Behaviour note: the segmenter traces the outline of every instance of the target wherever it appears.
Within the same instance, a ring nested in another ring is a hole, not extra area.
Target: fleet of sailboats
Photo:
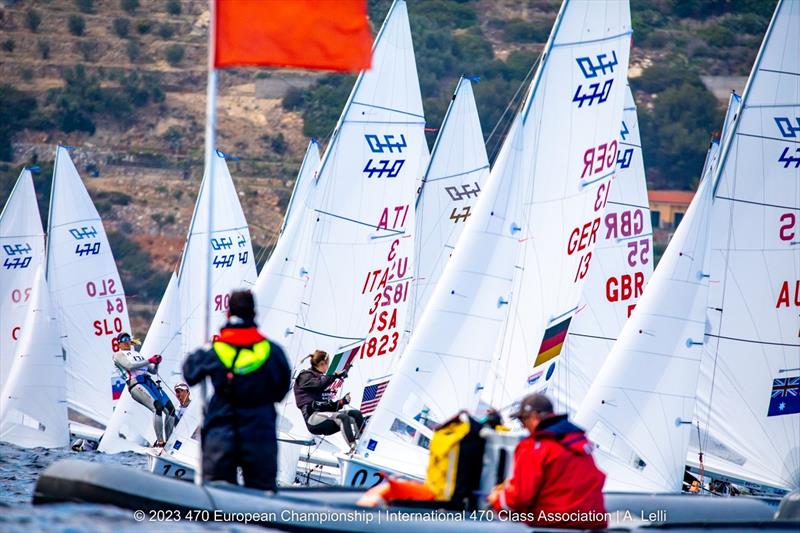
[[[395,0],[375,40],[372,67],[359,75],[322,157],[316,140],[308,145],[274,252],[257,278],[249,229],[222,151],[213,158],[214,171],[203,178],[179,267],[169,282],[142,349],[144,355],[162,354],[159,381],[168,394],[180,380],[183,356],[206,342],[205,315],[214,332],[224,323],[229,292],[240,287],[254,289],[262,331],[285,347],[296,372],[305,365],[304,356],[320,348],[333,356],[331,372],[346,369],[350,376],[333,392],[348,393],[369,419],[355,450],[349,451],[340,437],[313,439],[290,395],[280,407],[281,481],[293,483],[300,446],[339,461],[342,485],[369,485],[378,470],[423,479],[433,427],[461,410],[512,409],[527,392],[544,391],[589,432],[608,490],[643,493],[681,491],[686,466],[738,481],[785,490],[800,488],[800,358],[797,315],[800,288],[800,3],[780,0],[742,97],[732,96],[720,141],[711,145],[697,194],[655,271],[642,149],[635,104],[627,81],[631,26],[628,2],[564,0],[523,104],[517,111],[491,170],[470,79],[461,77],[430,156],[406,2]],[[154,452],[150,413],[121,388],[115,389],[111,358],[117,333],[131,331],[125,294],[103,225],[65,146],[56,149],[46,247],[30,170],[24,169],[0,217],[2,333],[13,340],[0,345],[0,439],[22,446],[64,447],[72,434],[101,436],[100,451],[150,453],[154,472],[180,477],[192,475],[199,461],[200,402],[192,402],[163,451]],[[210,297],[197,289],[209,281]]]

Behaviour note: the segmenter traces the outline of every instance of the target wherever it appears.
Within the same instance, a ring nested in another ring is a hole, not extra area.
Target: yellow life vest
[[[253,345],[252,349],[248,348],[239,348],[237,358],[237,348],[229,344],[217,341],[213,343],[213,349],[223,365],[236,375],[245,375],[253,372],[259,369],[268,360],[271,349],[270,341],[264,340]]]
[[[462,498],[471,493],[479,478],[483,451],[483,440],[478,436],[480,425],[468,416],[457,416],[442,424],[434,433],[429,446],[430,454],[425,484],[439,502]],[[472,480],[476,473],[478,478]]]

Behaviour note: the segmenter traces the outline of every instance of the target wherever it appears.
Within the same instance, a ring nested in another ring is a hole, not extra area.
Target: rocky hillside
[[[73,156],[107,224],[139,332],[145,328],[180,253],[201,177],[206,79],[207,1],[197,0],[0,0],[0,162],[0,202],[4,202],[22,166],[36,161],[43,169],[35,180],[45,214],[55,143],[75,146]],[[648,174],[654,187],[690,188],[700,166],[709,135],[718,128],[725,94],[747,75],[776,0],[630,0],[635,31],[630,74],[640,109]],[[220,73],[218,147],[241,158],[230,165],[262,262],[273,241],[309,136],[327,139],[351,86],[353,77],[294,71],[233,69]],[[546,40],[561,2],[554,0],[408,0],[427,121],[431,128],[438,128],[459,74],[481,76],[475,90],[490,153],[496,152],[512,110]],[[370,15],[377,29],[388,7],[389,0],[369,0]]]

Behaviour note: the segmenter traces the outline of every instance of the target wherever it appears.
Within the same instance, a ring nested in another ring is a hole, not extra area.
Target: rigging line
[[[601,340],[616,341],[617,339],[613,337],[609,337],[593,335],[583,334],[570,332],[569,335],[572,336],[587,338],[597,339]]]
[[[649,206],[644,206],[628,203],[612,201],[608,201],[607,203],[609,204],[622,206],[627,207],[631,207],[640,209],[648,211],[650,211],[650,210]]]
[[[402,114],[422,119],[424,120],[424,116],[413,113],[410,112],[377,105],[364,103],[353,100],[350,104],[360,105],[369,108],[379,109]],[[393,121],[385,121],[388,123],[393,123]]]
[[[469,170],[458,173],[431,179],[423,180],[423,183],[428,183],[447,179],[461,176],[477,172],[486,169],[490,168],[489,164],[483,166]]]
[[[380,228],[378,228],[374,225],[339,215],[317,209],[313,210],[318,213],[326,215],[339,219],[351,222],[371,228],[378,232]],[[385,228],[382,229],[392,235],[404,235],[406,231],[402,230],[397,230]]]
[[[579,45],[580,46],[588,44],[592,44],[597,43],[604,42],[617,39],[621,37],[630,35],[634,32],[628,31],[619,34],[591,40],[571,42],[556,44],[555,42],[552,46],[552,48],[556,48]]]
[[[800,207],[767,203],[754,201],[746,200],[735,198],[730,197],[716,196],[715,199],[726,200],[733,202],[743,203],[761,206],[766,207],[772,207],[780,209],[785,209],[789,210],[800,211]]]
[[[304,327],[300,325],[295,325],[295,327],[301,330],[311,333],[323,336],[329,338],[348,340],[356,342],[363,341],[366,339],[364,337],[360,338],[340,336],[333,335],[312,329]]]
[[[770,140],[782,142],[786,142],[796,144],[800,144],[800,140],[795,140],[787,138],[780,138],[747,133],[736,132],[738,136],[740,136],[760,139],[765,140]]]
[[[626,146],[628,146],[636,148],[641,148],[641,145],[639,145],[631,143],[621,142],[620,140],[619,145]]]
[[[795,76],[800,76],[800,73],[796,73],[794,72],[771,69],[759,68],[758,70],[760,71],[773,73],[790,75]]]
[[[711,333],[705,333],[706,336],[719,339],[736,341],[750,343],[765,345],[777,346],[790,347],[800,347],[800,344],[783,343],[763,341],[763,340],[748,339],[709,334]]]
[[[518,87],[492,130],[486,140],[486,144],[488,145],[498,128],[500,126],[509,110],[514,106],[514,102],[518,97],[523,88],[527,86],[529,82],[527,82],[537,66],[541,63],[542,55],[541,51],[539,55],[527,73],[526,73]],[[499,137],[497,142],[496,142],[491,154],[490,160],[495,158],[499,144]],[[506,129],[507,134],[508,129]]]

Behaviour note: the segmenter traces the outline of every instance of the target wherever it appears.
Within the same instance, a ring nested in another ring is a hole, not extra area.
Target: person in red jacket
[[[584,431],[567,420],[567,415],[554,415],[551,401],[542,394],[531,394],[522,400],[517,412],[513,414],[531,434],[516,447],[512,476],[502,484],[496,487],[489,497],[489,502],[494,509],[512,519],[519,519],[531,525],[559,528],[600,529],[607,527],[607,518],[602,491],[605,476],[596,466],[591,454],[592,446],[586,437]]]

